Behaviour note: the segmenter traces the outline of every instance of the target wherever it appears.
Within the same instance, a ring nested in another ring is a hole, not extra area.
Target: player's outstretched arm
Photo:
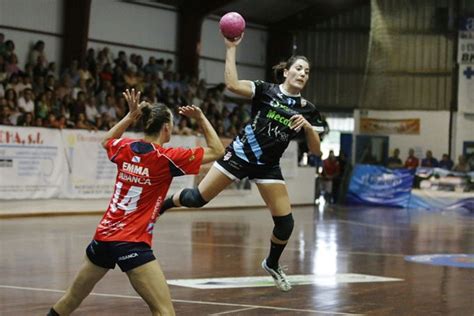
[[[232,92],[247,98],[252,98],[253,94],[252,86],[252,82],[247,80],[239,80],[236,65],[236,48],[242,40],[244,34],[242,33],[241,37],[235,41],[231,41],[224,37],[226,48],[225,71],[224,75],[226,87]]]
[[[141,114],[139,103],[141,92],[137,91],[133,88],[130,92],[128,89],[122,93],[126,100],[129,107],[129,113],[110,129],[103,138],[101,142],[102,146],[105,147],[108,141],[112,139],[120,138],[129,126],[133,124],[140,118]]]
[[[224,147],[219,137],[214,129],[211,124],[205,116],[200,108],[193,105],[189,106],[185,106],[179,107],[179,112],[180,114],[188,117],[193,118],[197,121],[203,132],[207,145],[204,149],[204,155],[202,161],[204,163],[214,161],[220,158],[224,155]]]

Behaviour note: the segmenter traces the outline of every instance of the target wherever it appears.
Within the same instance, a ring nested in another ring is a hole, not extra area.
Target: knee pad
[[[192,189],[184,189],[181,193],[179,199],[181,205],[188,207],[192,207],[199,208],[203,206],[208,203],[208,202],[203,199],[197,187]]]
[[[294,225],[294,220],[291,212],[290,214],[289,214],[285,216],[274,216],[273,218],[275,225],[273,231],[273,235],[277,238],[282,241],[285,241],[289,239],[291,235]]]

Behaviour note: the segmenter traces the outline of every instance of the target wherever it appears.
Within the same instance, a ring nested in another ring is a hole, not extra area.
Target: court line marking
[[[231,306],[240,307],[248,309],[259,309],[276,310],[298,312],[305,312],[323,314],[337,315],[354,316],[359,316],[364,314],[359,314],[336,312],[315,310],[305,309],[297,309],[281,307],[267,306],[251,305],[247,304],[225,303],[220,302],[198,301],[188,300],[172,299],[173,302],[182,303],[195,304],[206,305],[227,306]],[[65,291],[61,290],[42,288],[27,287],[4,285],[0,285],[0,288],[9,289],[25,290],[42,292],[65,293]],[[105,297],[122,298],[138,299],[142,300],[141,296],[125,295],[115,294],[99,293],[91,292],[90,295]]]
[[[209,316],[221,315],[233,313],[245,311],[251,310],[256,308],[250,307],[249,308],[245,308],[234,310],[222,312],[217,313],[209,314]]]

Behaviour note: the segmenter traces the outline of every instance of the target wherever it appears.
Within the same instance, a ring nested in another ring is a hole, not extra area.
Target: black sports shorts
[[[148,244],[141,242],[124,242],[118,241],[106,242],[93,240],[86,248],[86,254],[90,261],[96,265],[108,269],[114,269],[116,264],[118,265],[123,272],[126,272],[156,259],[151,248]]]
[[[232,180],[240,180],[246,177],[257,183],[280,183],[284,184],[285,182],[279,165],[272,166],[251,164],[240,158],[231,150],[227,149],[225,156],[214,163],[214,166]]]

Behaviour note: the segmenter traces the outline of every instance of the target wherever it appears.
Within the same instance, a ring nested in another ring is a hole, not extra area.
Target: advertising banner
[[[420,135],[420,119],[386,119],[364,118],[360,118],[360,132],[364,134],[376,134],[380,135],[393,134],[399,134]]]
[[[474,65],[474,17],[460,18],[459,32],[458,49],[458,55],[457,60],[459,64],[469,64]]]
[[[389,169],[384,167],[372,165],[356,165],[351,178],[347,195],[347,203],[370,205],[377,205],[391,207],[407,207],[410,199],[412,186],[414,178],[414,171],[406,169]]]
[[[474,65],[465,65],[461,64],[459,67],[459,72],[458,95],[458,111],[463,112],[474,113]]]
[[[63,184],[67,175],[67,166],[61,140],[60,131],[52,129],[0,126],[0,199],[32,199],[57,197],[62,189]]]
[[[67,172],[68,176],[65,182],[63,196],[67,198],[109,198],[112,194],[113,186],[116,174],[116,165],[109,161],[105,150],[102,146],[101,141],[106,132],[100,131],[74,130],[64,130],[61,132],[64,149],[68,164]],[[136,136],[127,134],[127,138]]]

